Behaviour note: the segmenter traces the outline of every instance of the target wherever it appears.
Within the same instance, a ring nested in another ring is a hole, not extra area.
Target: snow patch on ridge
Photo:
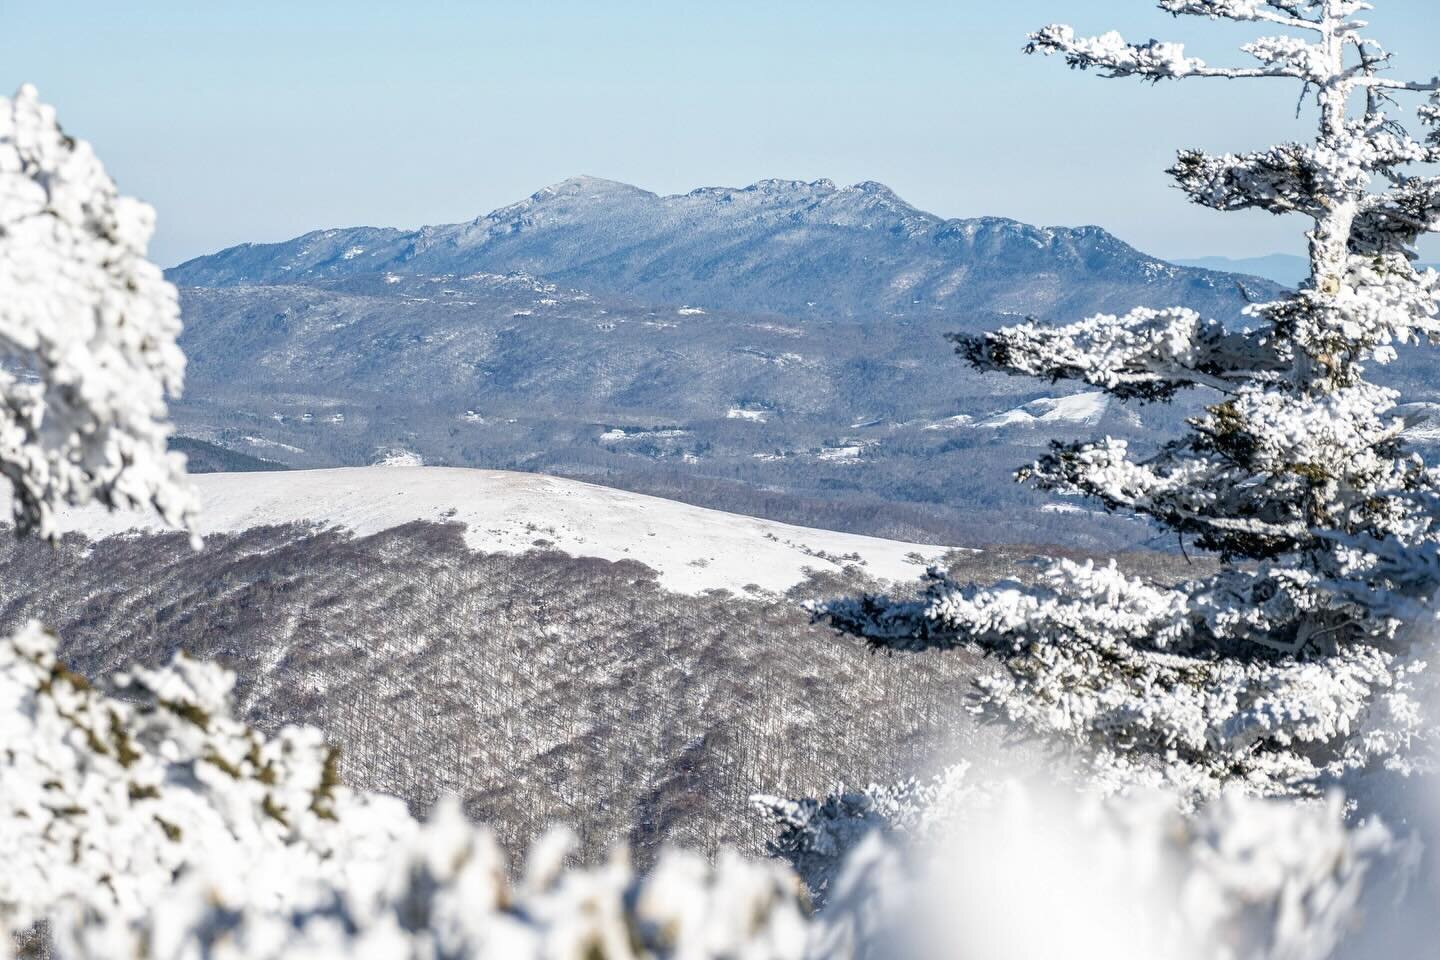
[[[958,414],[939,421],[927,424],[922,428],[927,431],[937,431],[955,429],[961,427],[973,425],[974,418],[967,414]]]
[[[264,438],[246,435],[242,438],[252,446],[262,448],[269,448],[280,449],[297,454],[306,452],[301,448],[281,442]]]
[[[1042,398],[1005,412],[999,413],[978,422],[976,426],[988,428],[1064,423],[1078,425],[1093,425],[1099,422],[1108,408],[1109,399],[1106,394],[1097,391],[1077,394],[1059,398]]]
[[[403,449],[394,449],[380,452],[381,459],[376,461],[375,466],[386,468],[410,468],[423,466],[423,459],[419,454]]]
[[[417,520],[463,523],[467,545],[478,551],[518,554],[532,549],[541,535],[555,550],[614,561],[633,559],[657,571],[664,588],[693,595],[715,588],[741,593],[749,586],[780,593],[804,581],[807,570],[836,571],[857,556],[867,574],[886,580],[911,582],[925,564],[937,562],[948,549],[787,525],[545,475],[458,468],[393,466],[230,474],[202,474],[191,477],[201,500],[199,529],[203,535],[236,532],[266,524],[317,523],[368,535]],[[163,529],[158,520],[146,514],[110,513],[99,507],[66,508],[58,517],[61,529],[100,538],[129,531]]]

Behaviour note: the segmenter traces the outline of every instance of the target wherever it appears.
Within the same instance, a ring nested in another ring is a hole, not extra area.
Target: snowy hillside
[[[762,857],[774,831],[746,802],[758,790],[791,797],[824,793],[838,784],[885,783],[931,769],[954,751],[979,752],[995,735],[970,712],[979,661],[965,653],[881,658],[811,618],[803,603],[887,589],[872,576],[916,576],[908,545],[783,526],[538,476],[433,468],[368,469],[199,476],[206,549],[192,551],[181,534],[65,538],[57,545],[0,536],[0,635],[36,618],[58,631],[66,661],[88,677],[165,663],[179,650],[237,671],[235,702],[242,716],[271,733],[291,723],[316,724],[339,746],[345,782],[403,797],[419,813],[446,795],[460,796],[470,817],[494,826],[506,849],[524,850],[552,823],[577,824],[583,861],[597,864],[618,841],[633,844],[642,869],[664,843],[713,852],[723,843]],[[944,566],[965,583],[1035,575],[1032,548],[950,552]],[[1151,553],[1120,556],[1125,567],[1171,580],[1196,573],[1182,558]],[[104,534],[132,525],[84,513],[67,517],[70,526]],[[786,594],[742,591],[748,581],[783,590],[806,566],[821,572]],[[809,553],[858,553],[866,563],[836,575],[836,563]],[[348,525],[357,535],[286,522],[295,519]],[[529,546],[545,540],[580,556]]]
[[[343,528],[365,536],[418,520],[465,524],[465,542],[476,551],[515,554],[542,547],[581,557],[637,561],[657,571],[662,587],[691,595],[715,588],[740,592],[751,587],[781,593],[806,579],[807,571],[827,572],[858,564],[870,578],[912,580],[927,563],[939,561],[947,549],[791,526],[543,475],[469,469],[465,468],[379,467],[264,473],[205,474],[194,477],[202,502],[201,533],[238,533],[258,526],[306,523]],[[63,526],[96,538],[132,529],[158,527],[144,514],[110,514],[95,508],[66,512]]]

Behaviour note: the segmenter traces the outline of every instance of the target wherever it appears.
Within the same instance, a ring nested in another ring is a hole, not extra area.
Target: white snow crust
[[[992,428],[1064,423],[1086,425],[1098,423],[1108,407],[1109,398],[1101,391],[1076,394],[1058,398],[1045,398],[1033,401],[1017,408],[994,415],[980,422],[977,426]]]
[[[887,580],[913,580],[924,564],[938,560],[948,549],[794,526],[545,475],[460,468],[380,466],[300,471],[199,474],[191,477],[201,501],[199,528],[202,535],[236,532],[260,525],[312,522],[368,535],[418,520],[463,522],[467,544],[477,551],[519,553],[541,546],[579,556],[635,560],[656,570],[665,589],[694,594],[715,588],[740,592],[751,586],[780,593],[805,580],[807,570],[835,571],[859,557],[867,574]],[[160,520],[137,514],[110,514],[98,508],[70,508],[57,516],[62,530],[82,532],[97,539],[131,530],[163,530]]]

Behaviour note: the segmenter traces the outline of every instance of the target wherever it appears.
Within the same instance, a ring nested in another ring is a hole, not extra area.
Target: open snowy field
[[[344,528],[364,536],[415,521],[456,522],[466,525],[466,543],[478,551],[512,553],[541,548],[612,560],[632,559],[655,569],[666,589],[693,594],[712,589],[784,591],[806,579],[806,571],[832,571],[857,563],[873,578],[910,581],[947,551],[946,546],[913,544],[787,525],[569,480],[534,474],[459,468],[374,466],[325,470],[202,474],[191,478],[201,495],[201,534],[233,532],[270,524],[310,523]],[[93,507],[63,511],[62,528],[99,538],[127,531],[161,529],[149,514],[111,514]]]

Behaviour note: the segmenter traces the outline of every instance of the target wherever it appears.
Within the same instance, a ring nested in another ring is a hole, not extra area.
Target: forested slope
[[[0,537],[0,631],[40,616],[64,638],[63,654],[82,672],[96,677],[132,663],[160,663],[178,649],[237,669],[240,712],[268,731],[290,722],[316,723],[343,747],[346,781],[401,796],[421,810],[443,793],[459,794],[473,818],[494,824],[508,849],[521,849],[548,823],[569,822],[581,831],[584,857],[597,857],[614,841],[631,839],[647,857],[664,840],[710,849],[728,842],[758,854],[770,831],[746,809],[750,793],[813,794],[836,784],[891,780],[932,766],[936,750],[964,751],[982,735],[966,707],[977,661],[965,655],[876,656],[810,622],[800,601],[859,589],[861,574],[810,581],[788,595],[681,594],[663,590],[649,567],[537,550],[520,556],[474,553],[458,524],[416,523],[364,537],[294,525],[212,536],[199,554],[179,535],[127,536],[90,542],[72,533],[57,548]],[[983,581],[1024,567],[1024,550],[952,555],[959,573]],[[1173,559],[1140,554],[1129,562],[1174,565]]]

